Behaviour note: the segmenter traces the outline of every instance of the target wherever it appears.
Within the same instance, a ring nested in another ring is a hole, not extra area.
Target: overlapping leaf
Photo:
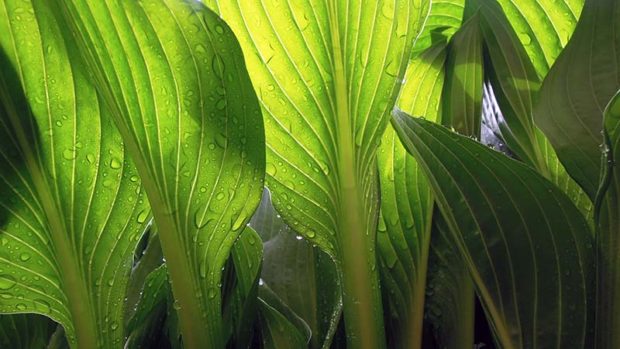
[[[620,345],[620,335],[615,330],[620,324],[620,261],[618,251],[620,240],[620,185],[620,174],[617,167],[620,161],[620,90],[612,99],[606,108],[604,122],[606,141],[604,157],[604,171],[602,184],[597,195],[597,213],[596,217],[599,229],[597,233],[597,314],[596,337],[598,348],[614,348]]]
[[[617,53],[620,48],[620,28],[616,23],[620,15],[620,0],[593,0],[586,2],[580,21],[571,40],[545,79],[534,114],[535,120],[550,141],[567,171],[581,186],[591,199],[594,199],[598,186],[599,175],[601,170],[600,159],[602,139],[603,111],[608,102],[620,87],[620,57]]]
[[[504,348],[566,347],[590,347],[592,339],[594,254],[587,221],[565,194],[530,168],[463,136],[456,135],[445,128],[426,121],[414,119],[405,114],[397,113],[393,123],[406,148],[416,156],[429,179],[439,207],[473,279],[491,322],[497,339]]]
[[[0,163],[0,253],[0,311],[10,313],[34,312],[45,315],[62,324],[72,347],[97,348],[121,348],[123,337],[123,300],[135,246],[142,233],[149,210],[135,169],[129,160],[120,136],[100,101],[83,65],[73,54],[76,50],[68,29],[55,21],[56,7],[46,1],[1,1],[0,6]]]
[[[186,348],[222,347],[224,343],[221,316],[221,270],[235,241],[259,201],[264,170],[264,141],[262,119],[258,103],[247,74],[239,46],[228,26],[212,12],[197,2],[150,0],[140,2],[83,0],[71,2],[58,1],[58,6],[65,11],[67,24],[72,27],[99,91],[109,108],[142,177],[159,231],[175,298],[178,302],[179,324]]]
[[[378,143],[388,121],[413,43],[428,12],[429,1],[420,0],[342,1],[248,1],[212,0],[207,2],[231,25],[243,48],[254,86],[261,100],[266,117],[267,161],[268,184],[275,206],[289,226],[335,258],[343,277],[345,318],[351,347],[382,347],[383,327],[374,249],[377,212],[375,157]]]

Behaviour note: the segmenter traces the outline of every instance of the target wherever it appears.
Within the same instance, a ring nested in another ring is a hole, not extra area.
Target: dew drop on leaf
[[[30,260],[31,256],[27,253],[22,253],[19,258],[20,258],[21,261],[25,262],[29,260]]]
[[[115,158],[112,158],[110,162],[110,167],[113,169],[117,169],[121,168],[122,164],[121,161]]]
[[[141,224],[145,222],[148,216],[149,212],[149,210],[145,209],[140,212],[137,217],[137,222]]]
[[[15,278],[9,275],[1,275],[0,278],[0,289],[5,290],[11,289],[11,288],[15,286],[16,282]]]
[[[275,165],[271,163],[267,163],[266,166],[266,173],[271,176],[275,176],[277,172],[277,169]]]

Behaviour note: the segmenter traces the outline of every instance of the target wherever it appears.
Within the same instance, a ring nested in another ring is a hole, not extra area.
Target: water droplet
[[[276,175],[277,171],[277,170],[276,166],[272,163],[269,163],[269,161],[266,165],[266,173],[272,177]]]
[[[27,306],[26,305],[22,303],[19,303],[16,305],[16,309],[20,311],[23,311],[27,309]]]
[[[76,153],[74,149],[65,149],[62,154],[63,158],[64,158],[67,160],[71,160],[75,159],[76,155]]]
[[[222,79],[224,75],[225,67],[224,63],[220,55],[216,53],[213,57],[212,62],[212,68],[215,75],[220,79]]]
[[[51,312],[51,308],[50,304],[46,301],[45,300],[37,299],[38,300],[34,300],[35,309],[39,311],[44,314],[50,314]]]
[[[226,108],[227,104],[227,100],[224,98],[220,98],[216,103],[215,107],[219,110],[224,110]]]
[[[118,330],[118,324],[116,322],[112,322],[114,323],[111,323],[110,327],[114,332],[117,328]]]
[[[330,171],[329,168],[325,162],[321,161],[319,161],[319,165],[321,170],[325,175],[329,175]]]
[[[122,164],[121,161],[116,158],[112,158],[110,162],[110,167],[113,169],[117,169],[121,168]]]
[[[307,236],[310,238],[314,238],[316,235],[315,231],[311,230],[310,229],[307,233]]]
[[[130,181],[135,182],[137,182],[139,179],[140,178],[136,175],[132,175],[130,178]]]
[[[212,299],[215,298],[216,294],[216,289],[212,287],[210,287],[207,292],[207,294],[208,298]]]
[[[529,35],[526,33],[522,33],[520,34],[519,35],[519,39],[523,44],[524,45],[529,45],[531,42],[532,41],[530,35]]]
[[[88,154],[86,157],[87,161],[91,164],[93,164],[95,162],[95,158],[92,154]]]
[[[232,230],[235,231],[239,230],[244,224],[246,219],[246,215],[243,213],[236,218],[236,219],[232,225]]]
[[[145,222],[149,215],[149,211],[150,210],[146,209],[140,212],[137,217],[137,222],[141,224]]]
[[[16,282],[15,278],[10,275],[1,275],[0,278],[0,289],[5,290],[11,289],[11,288],[15,286]]]
[[[200,229],[204,227],[208,224],[209,220],[210,219],[205,219],[204,215],[204,211],[201,209],[197,209],[194,215],[194,222],[196,229]]]
[[[224,32],[224,30],[222,26],[218,25],[215,26],[215,31],[219,34],[223,34]]]
[[[30,260],[31,256],[27,253],[22,253],[19,258],[20,258],[21,261],[25,262],[29,260]]]
[[[220,192],[216,195],[216,199],[219,200],[220,200],[224,199],[225,195],[224,192]]]
[[[295,239],[296,238],[297,240],[301,240],[304,238],[302,236],[296,235]]]

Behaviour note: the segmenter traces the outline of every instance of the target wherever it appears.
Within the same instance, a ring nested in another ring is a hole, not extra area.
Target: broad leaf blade
[[[123,301],[134,249],[141,235],[149,210],[135,170],[127,156],[121,138],[100,101],[81,61],[72,55],[76,49],[67,29],[55,20],[57,8],[45,1],[3,1],[0,5],[0,160],[4,165],[0,167],[0,232],[2,243],[0,258],[2,299],[0,312],[32,312],[46,315],[62,324],[72,347],[121,347],[123,338]]]
[[[562,163],[570,175],[577,181],[593,201],[598,187],[599,175],[601,171],[600,158],[600,145],[604,142],[601,134],[603,122],[603,110],[610,99],[620,87],[620,55],[615,54],[620,48],[620,27],[616,24],[620,14],[620,2],[616,0],[587,0],[586,4],[572,39],[545,79],[534,114],[535,119],[555,149]]]
[[[620,225],[620,174],[617,167],[620,162],[620,90],[610,102],[606,108],[604,122],[606,141],[604,157],[605,164],[602,184],[597,196],[596,219],[598,224],[597,239],[597,311],[596,334],[597,348],[614,348],[620,345],[620,336],[616,330],[620,324],[620,261],[618,252]]]
[[[594,264],[591,238],[587,222],[568,198],[561,191],[530,168],[465,137],[454,134],[443,127],[396,112],[394,124],[406,148],[416,156],[428,176],[439,207],[473,279],[491,322],[498,341],[506,348],[534,347],[589,346],[591,339]]]
[[[374,249],[377,218],[378,214],[375,158],[379,140],[387,125],[413,43],[428,12],[429,0],[382,0],[369,3],[357,0],[343,1],[254,1],[212,0],[207,2],[231,25],[243,48],[253,84],[262,102],[266,122],[268,186],[272,192],[274,205],[289,226],[335,258],[343,281],[345,321],[351,347],[384,347],[382,313]]]
[[[4,348],[25,349],[45,348],[48,344],[55,331],[58,326],[55,322],[44,316],[37,314],[17,314],[13,315],[0,315],[0,347]]]
[[[335,267],[330,257],[319,249],[295,234],[282,220],[277,214],[271,203],[269,191],[265,190],[260,206],[252,219],[251,224],[263,237],[265,251],[261,278],[284,303],[307,324],[312,334],[309,345],[310,348],[329,348],[337,328],[342,312],[342,302],[341,287]]]
[[[424,304],[424,294],[433,201],[428,183],[416,161],[403,147],[392,127],[388,127],[382,138],[377,157],[381,194],[381,214],[377,238],[377,248],[380,260],[380,269],[384,296],[388,301],[385,309],[392,309],[396,318],[385,317],[395,326],[390,326],[389,335],[395,343],[389,345],[416,347],[420,345]],[[446,57],[446,44],[439,44],[430,48],[409,62],[397,105],[408,113],[425,116],[428,120],[439,120],[440,102],[444,80],[444,65]]]
[[[532,62],[539,77],[544,77],[570,39],[582,11],[584,0],[545,1],[541,0],[521,0],[517,1],[505,0],[478,0],[482,3],[490,3],[496,1],[500,4],[511,26],[518,35],[519,42],[524,46],[528,56]]]
[[[220,347],[224,345],[221,315],[221,270],[236,239],[258,203],[263,184],[264,162],[264,137],[260,109],[246,71],[240,49],[229,27],[212,12],[197,2],[150,0],[141,2],[111,1],[101,2],[91,1],[59,2],[66,11],[67,21],[73,27],[101,94],[109,107],[143,179],[159,230],[175,297],[180,304],[179,323],[187,348]]]
[[[412,57],[416,57],[427,49],[440,43],[454,35],[460,27],[462,22],[465,9],[465,0],[431,0],[431,8],[424,24],[424,28],[416,40],[413,50]]]

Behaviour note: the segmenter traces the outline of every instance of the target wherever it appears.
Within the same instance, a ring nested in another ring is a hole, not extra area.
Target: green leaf
[[[591,237],[586,220],[566,195],[529,167],[492,150],[466,137],[455,134],[443,127],[426,121],[414,119],[403,113],[395,113],[393,124],[407,149],[415,155],[428,177],[439,208],[474,281],[477,292],[482,301],[497,339],[504,348],[590,347],[592,339],[594,259]]]
[[[262,103],[266,124],[268,185],[276,208],[288,225],[334,258],[343,281],[345,322],[350,346],[357,348],[384,348],[383,319],[374,248],[378,207],[377,200],[376,153],[379,141],[387,125],[413,43],[420,30],[429,9],[429,0],[382,0],[369,3],[361,1],[262,1],[211,0],[207,2],[231,25],[241,44],[254,86]]]
[[[263,348],[267,349],[290,348],[302,348],[307,347],[310,334],[309,329],[304,327],[303,322],[299,319],[291,321],[291,316],[296,316],[291,312],[283,311],[285,306],[277,298],[274,294],[268,296],[263,291],[263,298],[259,298],[260,312],[259,311],[261,333],[262,335]],[[264,288],[262,290],[269,290]]]
[[[238,239],[233,246],[232,257],[234,272],[234,287],[228,292],[224,292],[225,297],[229,297],[229,302],[225,303],[224,312],[225,319],[228,318],[232,329],[232,342],[235,348],[248,348],[253,334],[253,328],[257,313],[258,302],[257,297],[259,278],[261,274],[261,270],[263,255],[263,247],[260,236],[249,226],[244,228]]]
[[[476,138],[480,137],[482,106],[483,78],[483,63],[482,36],[479,24],[479,17],[477,13],[468,19],[450,41],[448,57],[446,64],[446,80],[442,100],[443,109],[441,123],[452,126],[458,133]]]
[[[449,39],[454,35],[461,26],[464,13],[466,0],[431,0],[431,5],[430,12],[426,19],[423,29],[416,40],[413,50],[412,57],[416,57],[427,49]]]
[[[496,1],[500,5],[515,33],[517,33],[519,42],[523,45],[539,77],[544,77],[570,39],[582,11],[584,0],[547,1],[543,0],[521,0],[517,1],[511,0],[476,0],[487,5]]]
[[[604,175],[601,187],[597,195],[596,219],[598,224],[597,239],[597,287],[598,291],[597,298],[596,342],[598,348],[616,348],[620,343],[620,336],[615,329],[620,325],[620,259],[617,251],[620,238],[618,234],[620,230],[620,174],[617,169],[620,159],[620,92],[619,90],[606,107],[604,121],[606,144]]]
[[[535,120],[550,141],[567,171],[593,200],[597,190],[601,170],[600,159],[600,147],[603,142],[601,134],[603,122],[603,110],[610,99],[620,87],[620,75],[616,73],[620,68],[620,55],[615,54],[620,48],[620,27],[615,24],[620,16],[620,2],[616,0],[587,0],[580,20],[571,40],[545,79],[534,114]]]
[[[388,326],[394,341],[390,346],[416,347],[420,345],[424,304],[424,293],[433,201],[427,181],[414,158],[404,149],[392,127],[388,127],[382,138],[377,157],[381,194],[381,212],[377,240],[377,249],[381,263],[380,268],[382,284],[389,308],[393,310],[397,318],[389,320],[396,326]],[[444,79],[444,64],[446,56],[446,44],[440,44],[430,48],[420,55],[410,61],[405,74],[404,83],[397,103],[400,108],[412,114],[425,116],[428,120],[438,120],[440,101]]]
[[[540,80],[535,69],[517,35],[510,26],[508,19],[497,4],[485,2],[480,10],[483,15],[482,25],[488,57],[486,70],[489,78],[487,89],[488,95],[492,94],[501,110],[499,115],[495,116],[502,137],[510,149],[522,161],[532,166],[540,173],[559,187],[569,196],[585,215],[590,216],[592,209],[591,201],[575,181],[568,174],[560,162],[554,150],[546,138],[534,123],[533,110],[540,87]]]
[[[72,55],[76,48],[66,27],[55,21],[57,7],[46,1],[3,1],[0,5],[0,163],[0,262],[0,312],[9,313],[29,312],[43,314],[62,324],[72,348],[121,348],[123,339],[123,302],[134,249],[142,233],[149,210],[135,169],[128,157],[120,137],[105,108],[101,103],[81,61]]]
[[[198,2],[150,0],[140,2],[114,1],[97,2],[83,0],[71,2],[58,1],[60,7],[64,9],[68,25],[72,27],[104,101],[113,112],[112,116],[124,139],[141,176],[153,210],[169,272],[174,296],[179,306],[178,319],[186,348],[223,347],[225,340],[222,327],[220,286],[222,270],[233,245],[258,203],[263,185],[264,163],[264,138],[260,108],[247,74],[239,46],[228,26],[212,12]]]
[[[459,348],[470,347],[474,346],[475,322],[475,301],[474,286],[466,265],[459,254],[454,241],[445,222],[439,212],[435,212],[434,221],[428,265],[428,276],[426,289],[425,320],[430,326],[438,348],[455,349]]]
[[[337,328],[342,312],[342,301],[341,288],[335,266],[329,256],[300,237],[296,236],[292,230],[278,216],[271,202],[269,191],[265,190],[259,208],[251,220],[251,224],[263,237],[265,251],[261,278],[284,303],[307,324],[312,334],[308,348],[329,348]]]
[[[16,314],[12,315],[0,315],[0,347],[4,348],[23,349],[31,349],[46,348],[55,331],[58,326],[55,322],[44,316],[36,314]]]

